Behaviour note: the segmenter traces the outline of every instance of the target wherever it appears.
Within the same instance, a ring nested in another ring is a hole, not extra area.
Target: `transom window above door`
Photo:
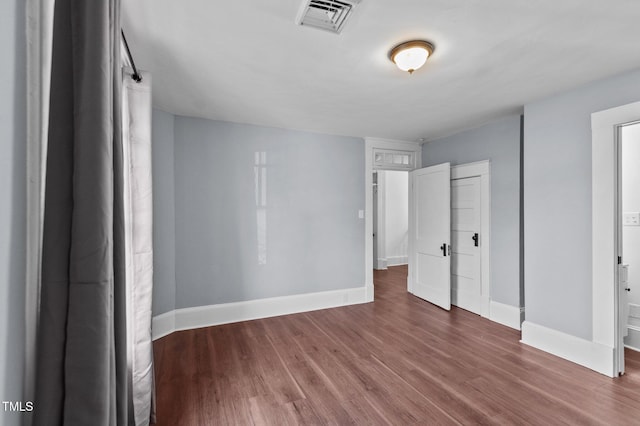
[[[374,157],[373,162],[374,169],[412,170],[415,168],[415,152],[395,150],[381,149],[377,148],[373,150]]]

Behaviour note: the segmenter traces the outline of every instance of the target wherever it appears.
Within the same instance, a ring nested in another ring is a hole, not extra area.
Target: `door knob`
[[[625,288],[625,291],[629,292],[632,290],[629,288]]]

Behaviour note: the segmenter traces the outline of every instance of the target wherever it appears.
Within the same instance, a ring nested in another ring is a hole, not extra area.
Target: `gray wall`
[[[24,76],[26,64],[25,53],[25,15],[24,2],[20,0],[5,0],[0,3],[0,50],[3,56],[3,62],[0,68],[0,200],[0,283],[0,401],[23,401],[24,337],[25,229],[26,202],[25,167],[26,162],[25,145],[26,120],[25,105],[26,88]],[[0,424],[7,425],[20,424],[21,414],[7,413],[0,406]]]
[[[158,315],[175,309],[175,227],[174,172],[174,115],[154,109],[152,116],[152,133],[153,143],[152,147],[153,173],[153,208],[154,270],[153,315]]]
[[[176,117],[175,126],[176,308],[182,308],[364,286],[364,220],[358,218],[358,210],[364,209],[364,141],[360,139],[212,121],[194,118]]]
[[[592,272],[591,254],[592,248],[591,217],[591,138],[590,117],[591,113],[640,100],[640,70],[597,82],[525,106],[524,149],[524,204],[525,248],[525,280],[526,320],[576,336],[590,340],[592,336]]]
[[[516,307],[521,306],[520,276],[520,187],[520,115],[512,115],[477,128],[423,144],[422,163],[423,167],[448,162],[453,166],[483,160],[490,160],[491,164],[491,279],[490,290],[491,300]]]

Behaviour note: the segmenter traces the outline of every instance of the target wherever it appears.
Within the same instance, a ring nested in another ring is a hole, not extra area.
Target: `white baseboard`
[[[492,300],[490,303],[490,312],[489,319],[493,321],[517,330],[521,330],[521,325],[524,318],[524,308],[517,307],[496,302]]]
[[[376,261],[375,269],[378,270],[386,270],[388,266],[387,259],[388,258],[377,258]]]
[[[181,309],[177,309],[154,317],[152,323],[152,333],[153,341],[176,331],[205,327],[224,324],[290,314],[363,303],[370,301],[368,295],[374,293],[365,286],[356,288],[278,297]]]
[[[630,303],[629,305],[628,320],[628,325],[640,330],[640,305]]]
[[[640,327],[633,326],[629,325],[628,328],[628,335],[624,338],[625,347],[636,351],[640,351]]]
[[[408,256],[388,256],[386,260],[387,260],[387,266],[393,266],[404,265],[408,264]]]
[[[614,349],[611,347],[587,340],[536,324],[526,320],[522,325],[522,335],[521,342],[528,345],[552,354],[599,372],[610,377],[614,377]]]
[[[156,340],[172,333],[175,331],[175,310],[174,310],[152,317],[152,339]]]
[[[371,285],[367,285],[365,288],[365,303],[374,302],[374,287],[371,283]]]

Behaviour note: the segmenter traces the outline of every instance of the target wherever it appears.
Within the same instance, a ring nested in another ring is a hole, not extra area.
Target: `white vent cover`
[[[359,4],[361,0],[304,0],[296,22],[300,25],[309,26],[333,32],[339,34],[342,30],[347,20],[352,13],[355,6]]]

